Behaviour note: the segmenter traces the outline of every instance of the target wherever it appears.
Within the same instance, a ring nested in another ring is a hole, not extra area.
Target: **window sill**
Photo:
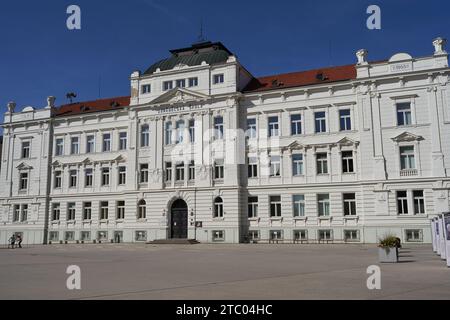
[[[260,221],[260,217],[249,217],[248,220],[251,221],[255,221],[259,222]]]
[[[317,173],[317,176],[329,176],[329,173]]]
[[[142,222],[147,222],[147,219],[145,218],[139,218],[138,217],[137,222],[144,223]]]
[[[275,217],[270,217],[270,220],[273,221],[282,221],[283,219],[283,217],[279,216]]]
[[[344,219],[349,220],[358,220],[359,218],[359,216],[357,215],[346,215],[345,214]]]
[[[54,225],[59,224],[60,224],[60,220],[53,220],[52,219],[51,224],[56,224]]]
[[[294,216],[293,219],[296,220],[301,220],[305,221],[309,218],[308,217],[304,216]]]
[[[223,217],[213,217],[213,221],[223,221],[226,219]]]
[[[92,223],[91,219],[86,219],[82,221],[82,223],[87,224],[91,224]]]
[[[397,214],[397,217],[403,219],[401,218],[408,219],[406,218],[420,219],[427,218],[427,214]]]
[[[319,215],[318,220],[332,220],[332,217],[330,216],[320,216]]]
[[[354,175],[357,173],[355,172],[344,172],[341,174],[346,175]]]
[[[118,219],[116,219],[115,222],[118,223],[124,222],[124,219],[122,218]]]

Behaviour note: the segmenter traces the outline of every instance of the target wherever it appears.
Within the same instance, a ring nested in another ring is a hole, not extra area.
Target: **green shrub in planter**
[[[379,246],[379,258],[380,262],[384,262],[393,263],[398,262],[398,248],[400,245],[399,240],[400,239],[393,235],[387,235],[382,238],[379,241],[378,248]]]

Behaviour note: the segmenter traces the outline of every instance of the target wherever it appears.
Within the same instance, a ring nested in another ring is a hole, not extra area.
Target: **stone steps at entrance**
[[[147,242],[147,244],[196,244],[200,243],[200,242],[194,239],[159,239],[155,240]]]

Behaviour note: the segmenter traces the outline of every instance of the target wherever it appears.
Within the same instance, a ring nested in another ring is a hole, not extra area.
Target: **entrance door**
[[[114,242],[117,243],[122,243],[123,241],[123,232],[121,231],[114,231]]]
[[[176,238],[187,239],[187,216],[188,210],[186,202],[178,198],[172,205],[171,210],[171,238]]]

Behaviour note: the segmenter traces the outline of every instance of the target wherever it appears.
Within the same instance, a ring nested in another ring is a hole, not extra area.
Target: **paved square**
[[[20,249],[0,249],[0,299],[450,299],[450,268],[432,252],[429,245],[409,245],[401,250],[400,264],[378,264],[377,249],[374,245],[304,245],[284,244],[280,245],[248,244],[233,245],[217,244],[179,245],[107,244],[59,245],[36,246]],[[366,268],[373,264],[381,266],[381,290],[368,290],[366,286]],[[81,269],[81,290],[67,290],[66,285],[66,268],[70,265],[78,265]]]

